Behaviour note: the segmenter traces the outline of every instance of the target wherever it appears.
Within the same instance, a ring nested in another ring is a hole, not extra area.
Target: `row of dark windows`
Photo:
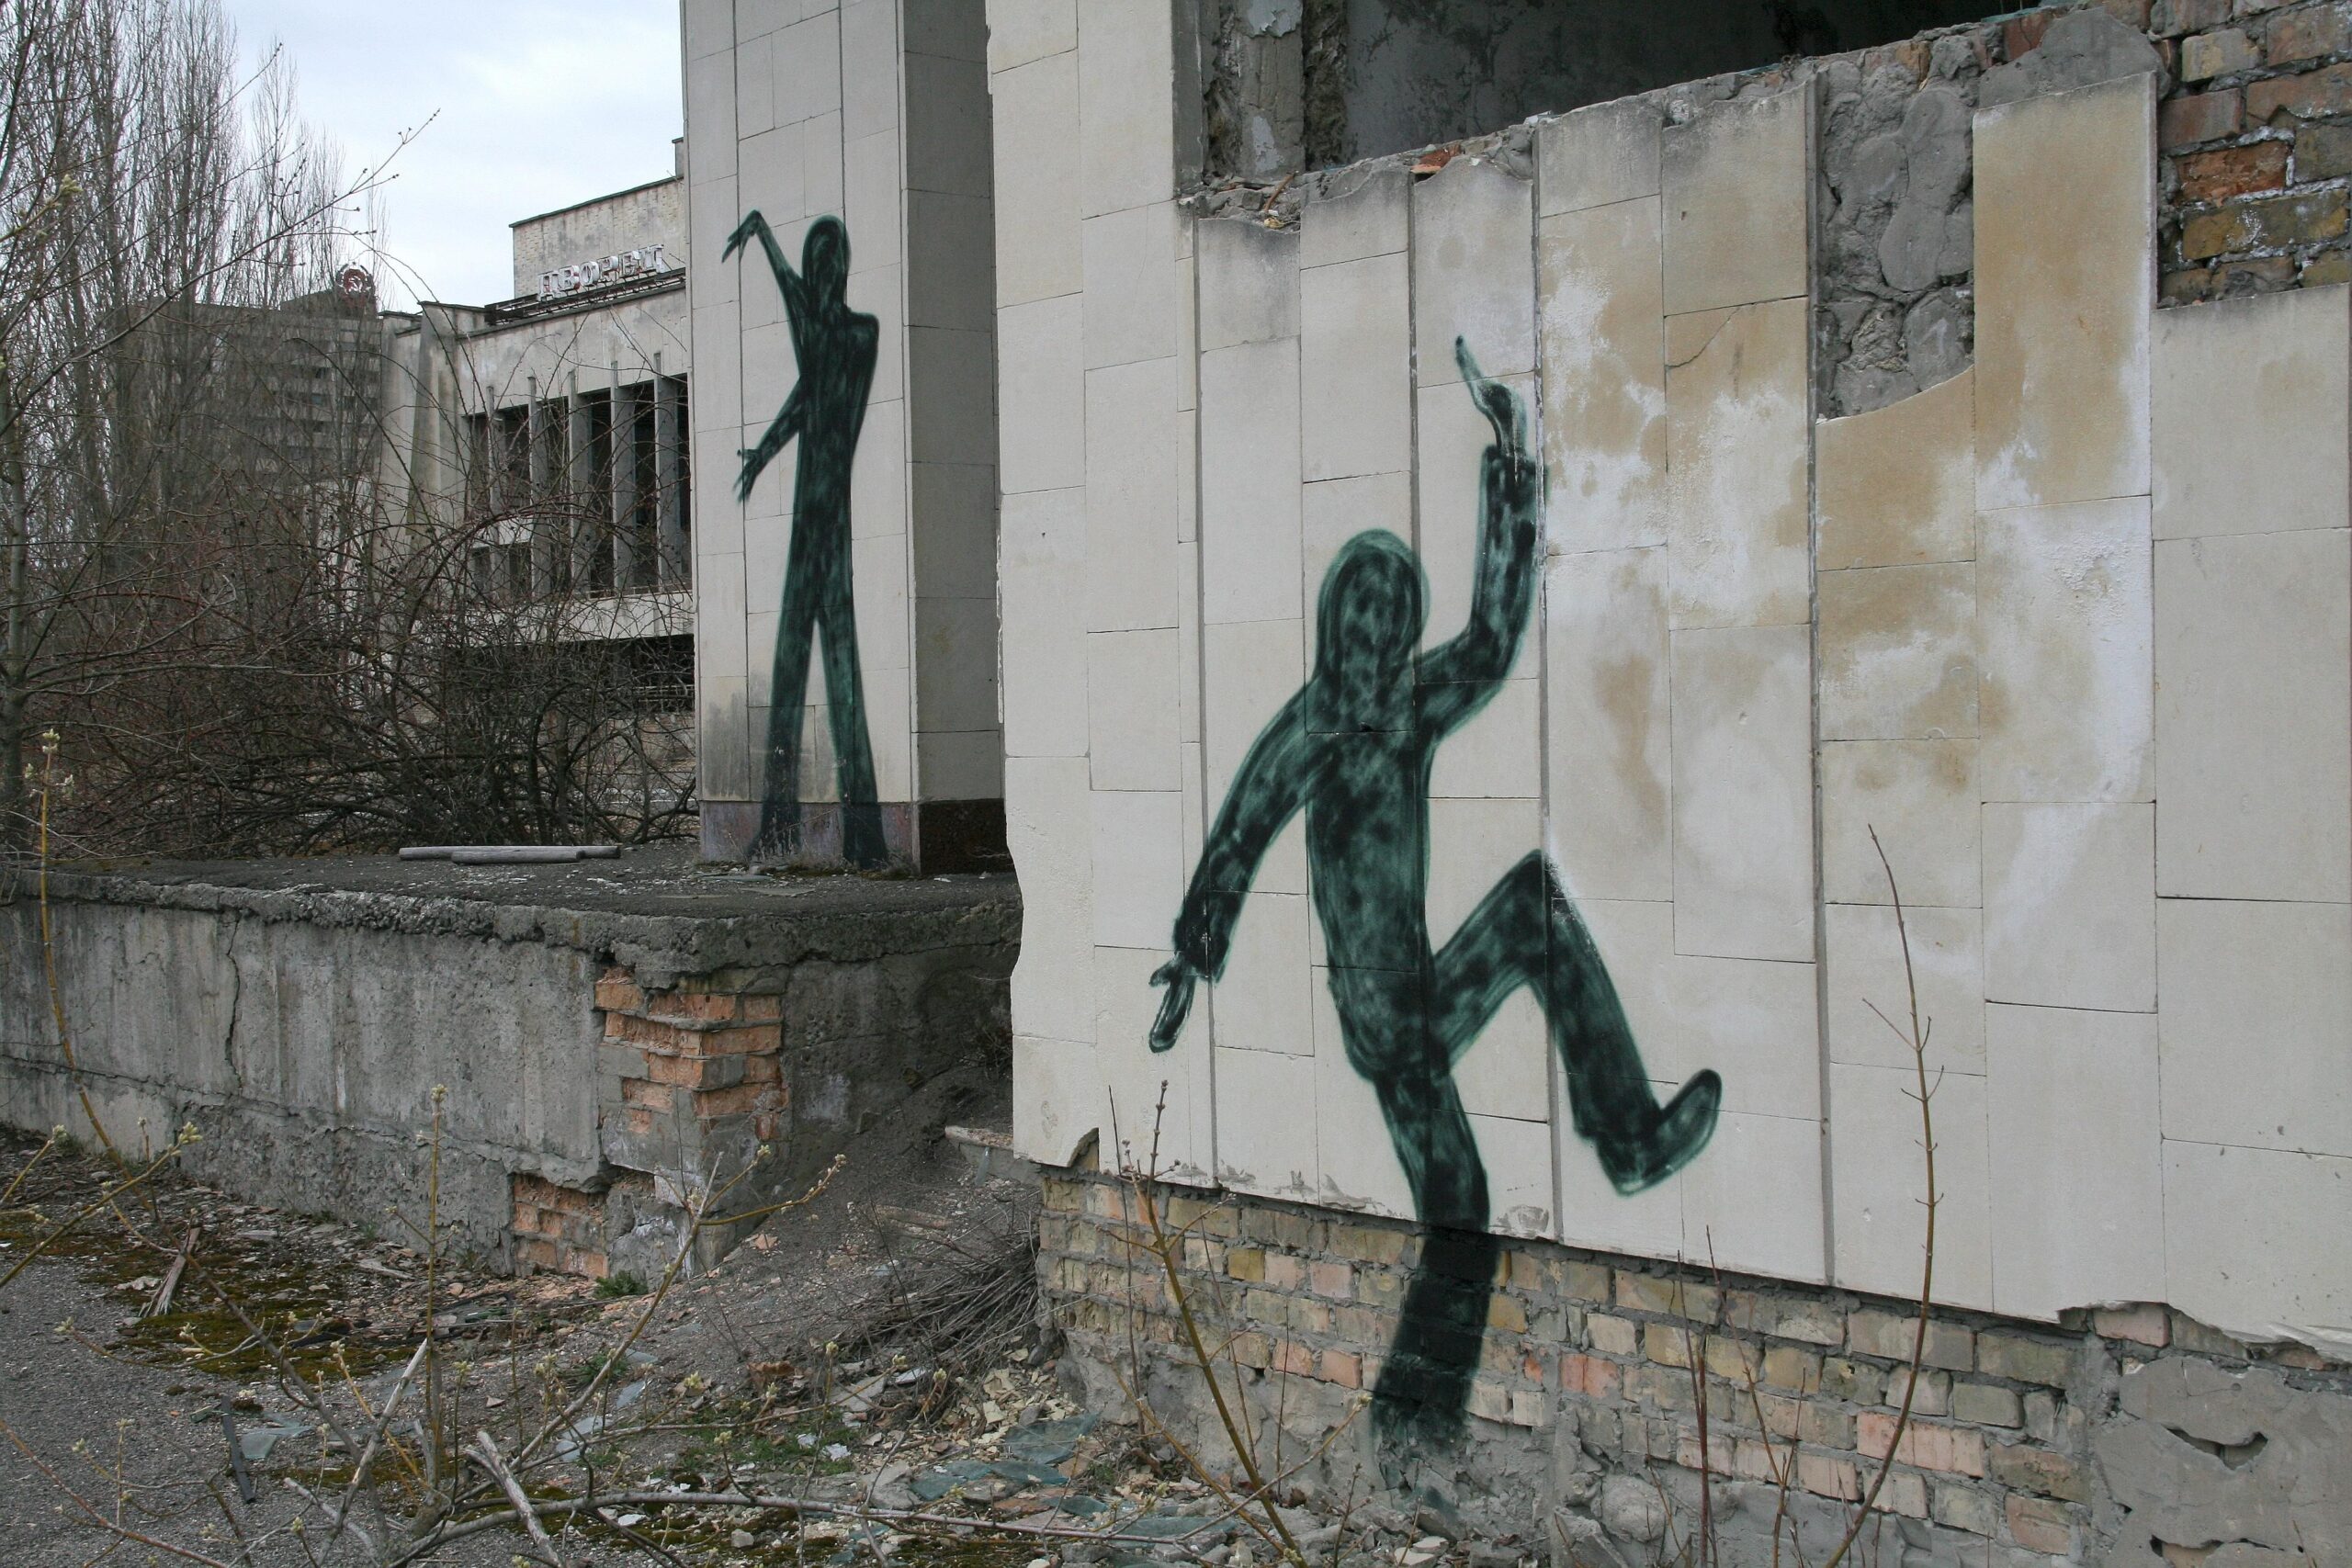
[[[518,521],[526,536],[474,547],[471,562],[477,590],[493,597],[516,600],[577,593],[605,594],[685,587],[691,571],[691,412],[685,378],[660,377],[569,398],[544,399],[468,416],[469,503],[477,519]]]

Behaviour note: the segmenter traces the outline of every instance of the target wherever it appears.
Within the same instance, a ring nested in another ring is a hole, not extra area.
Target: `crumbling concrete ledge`
[[[159,1146],[185,1124],[204,1134],[187,1157],[191,1171],[254,1199],[398,1228],[389,1211],[422,1224],[436,1089],[442,1089],[439,1217],[452,1244],[505,1267],[658,1272],[677,1243],[682,1194],[759,1164],[729,1207],[747,1206],[805,1180],[865,1124],[935,1074],[959,1066],[1005,1070],[1005,988],[1019,939],[1020,897],[1009,875],[902,880],[766,876],[702,867],[681,847],[637,852],[621,861],[545,866],[459,867],[382,857],[53,869],[48,884],[60,993],[85,1089],[117,1141]],[[0,1122],[89,1132],[52,1021],[33,877],[0,869]],[[714,1258],[733,1238],[718,1232],[698,1253]]]

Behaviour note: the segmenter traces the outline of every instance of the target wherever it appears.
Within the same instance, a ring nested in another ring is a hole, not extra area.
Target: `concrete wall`
[[[141,903],[74,902],[60,908],[56,957],[75,1044],[99,1114],[119,1143],[145,1138],[159,1148],[187,1122],[205,1134],[187,1161],[191,1171],[261,1200],[388,1225],[387,1205],[421,1213],[424,1167],[415,1137],[432,1121],[434,1088],[445,1087],[444,1204],[464,1247],[503,1253],[511,1170],[531,1171],[572,1187],[589,1182],[600,1169],[593,1057],[594,956],[573,949],[338,924],[279,922]],[[49,1031],[35,906],[20,897],[6,907],[5,1112],[21,1129],[66,1125],[89,1137]]]
[[[694,417],[704,848],[715,859],[918,863],[936,870],[1001,859],[1001,769],[994,672],[995,456],[988,106],[979,0],[855,0],[844,6],[688,0],[684,18],[692,300],[698,393]],[[752,211],[762,213],[789,266],[799,270],[811,227],[842,224],[850,243],[845,310],[867,321],[841,331],[872,335],[870,368],[852,375],[815,417],[823,453],[798,435],[747,477],[743,449],[758,447],[805,368],[775,277],[758,241],[727,256],[727,239]],[[857,680],[797,655],[812,638],[808,604],[821,598],[824,616],[854,619]],[[829,558],[844,553],[841,584],[817,592]],[[847,758],[870,753],[870,787]]]
[[[908,1086],[954,1066],[987,1065],[1002,1047],[1002,989],[1019,918],[1013,889],[1003,880],[711,888],[655,851],[616,869],[464,872],[433,863],[265,863],[51,878],[55,965],[84,1088],[118,1144],[161,1147],[187,1123],[204,1134],[185,1158],[191,1173],[257,1200],[390,1226],[388,1208],[421,1222],[435,1088],[442,1100],[441,1213],[457,1245],[496,1262],[601,1275],[609,1266],[658,1274],[677,1243],[680,1191],[743,1170],[764,1143],[772,1152],[741,1199],[802,1183],[867,1122],[903,1101]],[[0,1120],[21,1129],[92,1134],[52,1024],[33,887],[0,883]],[[735,1238],[710,1235],[707,1258]]]
[[[524,406],[534,398],[555,400],[649,380],[656,376],[686,377],[692,374],[687,300],[684,292],[673,287],[669,291],[517,323],[493,326],[466,337],[458,346],[459,395],[466,412]],[[684,258],[673,251],[673,265]]]
[[[1322,176],[1299,206],[1176,197],[1188,155],[1182,31],[1164,6],[996,4],[989,46],[997,117],[1008,818],[1029,913],[1013,995],[1021,1151],[1048,1163],[1146,1148],[1164,1081],[1161,1167],[1182,1180],[1382,1215],[1483,1216],[1494,1231],[1869,1292],[1915,1290],[1921,1233],[1907,1055],[1863,1004],[1904,1005],[1899,951],[1872,828],[1900,878],[1939,1081],[1939,1301],[2032,1320],[2119,1301],[2167,1303],[2234,1333],[2346,1348],[2352,1125],[2336,1089],[2352,1014],[2352,565],[2344,453],[2352,320],[2342,288],[2159,313],[2156,77],[2036,77],[1969,120],[1973,347],[1938,384],[1864,414],[1818,418],[1813,236],[1826,73],[1808,64],[1591,108],[1433,158]],[[1351,818],[1313,784],[1261,855],[1237,833],[1235,779],[1247,767],[1343,768],[1275,722],[1317,668],[1326,571],[1361,529],[1409,543],[1427,579],[1427,652],[1474,614],[1487,427],[1454,365],[1457,334],[1524,412],[1544,479],[1535,598],[1513,660],[1440,749],[1397,839],[1350,850]],[[1609,1118],[1574,1119],[1596,1017],[1556,969],[1587,931],[1657,1097],[1719,1073],[1713,1137],[1677,1176],[1645,1187],[1604,1173]],[[1430,938],[1487,961],[1450,1075],[1379,1064],[1422,1049],[1414,1013],[1453,997],[1402,980],[1383,1010],[1362,1003],[1365,928]],[[1171,1051],[1150,1052],[1160,970],[1189,945],[1207,979]],[[1499,895],[1539,852],[1572,918]],[[1924,42],[1860,62],[1928,75]],[[1351,853],[1385,857],[1385,903]]]

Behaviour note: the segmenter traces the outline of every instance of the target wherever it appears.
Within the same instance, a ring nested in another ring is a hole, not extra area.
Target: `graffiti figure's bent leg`
[[[817,614],[822,636],[828,708],[835,758],[842,825],[842,854],[848,864],[876,868],[887,863],[876,775],[865,719],[848,551],[843,548],[835,560]]]
[[[1431,1026],[1455,1061],[1466,1051],[1506,997],[1522,984],[1535,990],[1567,1081],[1574,1127],[1593,1147],[1613,1186],[1623,1195],[1640,1191],[1675,1173],[1703,1149],[1714,1128],[1721,1100],[1721,1078],[1711,1069],[1697,1073],[1666,1107],[1657,1104],[1617,992],[1588,930],[1540,853],[1529,855],[1500,880],[1435,958]]]
[[[1392,1484],[1405,1485],[1417,1452],[1446,1452],[1457,1444],[1486,1327],[1499,1240],[1487,1231],[1489,1198],[1486,1175],[1465,1112],[1447,1066],[1432,1061],[1425,1071],[1391,1074],[1375,1082],[1383,1113],[1422,1221],[1430,1226],[1400,1306],[1398,1325],[1374,1391],[1372,1418],[1384,1469]]]
[[[787,562],[785,590],[773,656],[766,751],[763,773],[761,824],[746,856],[762,862],[786,859],[799,848],[801,823],[798,769],[811,644],[819,615],[818,595],[813,590],[798,537],[794,538]]]

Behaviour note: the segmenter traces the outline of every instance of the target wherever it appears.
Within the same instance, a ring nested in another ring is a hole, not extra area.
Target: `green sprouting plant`
[[[632,1271],[624,1269],[613,1272],[597,1281],[594,1290],[595,1296],[604,1299],[617,1299],[642,1295],[648,1292],[649,1286],[642,1277]]]

